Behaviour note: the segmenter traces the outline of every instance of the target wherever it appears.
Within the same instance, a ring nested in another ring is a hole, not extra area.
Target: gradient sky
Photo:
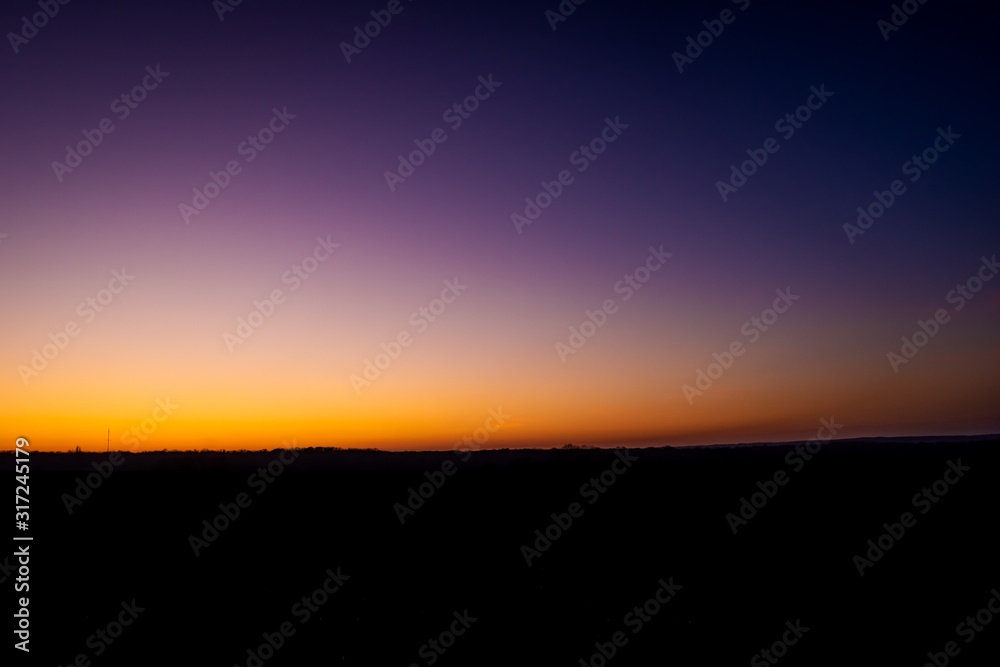
[[[959,311],[947,295],[999,252],[996,16],[976,3],[927,2],[886,40],[876,23],[893,13],[890,4],[713,3],[585,2],[553,30],[546,15],[559,2],[401,2],[402,9],[348,64],[342,48],[385,2],[243,2],[220,18],[210,0],[149,2],[70,2],[15,51],[9,35],[0,51],[2,153],[0,157],[0,424],[6,442],[25,435],[40,449],[104,449],[109,427],[112,446],[128,449],[341,446],[441,449],[487,425],[494,429],[482,447],[711,443],[812,437],[824,417],[845,425],[840,437],[1000,432],[1000,280],[987,282]],[[771,136],[781,147],[724,202],[716,185]],[[876,223],[850,243],[844,228],[897,178],[907,187]],[[392,191],[384,174],[440,127],[448,138]],[[909,362],[893,368],[887,357],[941,308],[949,319]],[[511,218],[565,169],[574,179],[520,234]],[[618,308],[582,347],[562,359],[556,347],[609,298]],[[232,160],[241,170],[189,224],[179,209]],[[276,288],[285,299],[249,338],[235,346],[224,337]],[[734,20],[679,73],[674,55],[727,8]],[[960,136],[914,183],[901,169],[949,127]],[[71,173],[52,167],[106,117],[115,127]],[[790,138],[774,126],[821,86],[833,93]],[[350,379],[403,332],[412,342],[367,386]],[[660,247],[671,256],[629,300],[615,287]],[[455,130],[443,115],[489,77],[500,85]],[[608,118],[628,125],[583,172],[572,154],[601,134]],[[743,325],[772,306],[779,288],[800,297],[766,332],[748,336]],[[239,145],[271,122],[275,109],[295,116],[251,162]],[[698,396],[683,391],[737,340],[746,350]],[[115,102],[158,66],[166,75],[124,119]],[[290,271],[314,252],[320,237],[340,246],[296,287]],[[0,12],[0,28],[19,32],[38,3],[16,0]],[[455,279],[465,287],[432,323],[417,316]],[[116,294],[101,293],[121,269],[135,278]],[[112,296],[99,313],[80,303]],[[45,366],[34,355],[55,339]],[[61,339],[68,322],[78,335]]]

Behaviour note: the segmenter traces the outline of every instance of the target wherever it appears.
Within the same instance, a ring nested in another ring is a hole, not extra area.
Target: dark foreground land
[[[372,665],[890,665],[942,664],[995,666],[1000,648],[1000,612],[998,540],[1000,441],[961,438],[953,442],[842,441],[825,445],[808,461],[788,445],[642,450],[579,450],[404,453],[310,450],[286,451],[279,467],[279,451],[248,454],[119,454],[119,466],[108,464],[108,454],[31,454],[30,657],[12,649],[14,619],[6,613],[7,664]],[[15,606],[16,560],[7,546],[0,577],[7,610]],[[757,502],[756,514],[737,524],[742,498]],[[12,470],[13,456],[2,457],[4,471]]]

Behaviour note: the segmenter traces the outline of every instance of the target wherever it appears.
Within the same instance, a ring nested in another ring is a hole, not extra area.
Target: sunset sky
[[[995,19],[974,3],[926,3],[884,39],[891,3],[809,8],[743,0],[666,6],[658,2],[586,2],[557,22],[558,2],[410,2],[343,2],[328,6],[248,0],[223,13],[211,1],[70,2],[36,29],[26,27],[39,3],[17,0],[2,9],[0,200],[0,430],[8,444],[23,435],[38,449],[105,448],[131,449],[321,446],[442,449],[489,426],[483,447],[697,444],[813,438],[823,417],[845,425],[838,437],[1000,433],[1000,279],[993,280],[1000,251]],[[936,332],[905,363],[891,359],[921,327]],[[848,229],[878,198],[891,205],[861,233]],[[724,30],[685,63],[688,38],[721,26]],[[355,29],[379,18],[392,18],[358,49]],[[417,167],[399,166],[418,146]],[[731,172],[756,155],[744,178]]]

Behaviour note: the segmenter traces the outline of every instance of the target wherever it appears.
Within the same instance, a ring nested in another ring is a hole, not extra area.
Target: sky
[[[739,2],[481,2],[350,0],[333,4],[187,1],[42,3],[15,0],[0,11],[3,150],[0,154],[0,429],[6,442],[25,436],[39,450],[270,449],[291,445],[423,449],[528,447],[706,444],[815,438],[824,420],[839,424],[836,437],[1000,433],[998,228],[995,11],[977,3],[829,4]]]

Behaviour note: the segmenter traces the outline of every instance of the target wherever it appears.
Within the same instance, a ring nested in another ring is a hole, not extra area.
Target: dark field
[[[581,665],[767,665],[925,665],[930,651],[959,666],[995,664],[1000,650],[1000,618],[981,613],[1000,584],[997,539],[999,441],[959,439],[953,442],[842,441],[825,445],[809,460],[785,457],[793,445],[630,450],[633,461],[613,450],[576,450],[410,453],[304,450],[277,474],[260,474],[281,452],[242,454],[120,454],[123,462],[69,513],[65,502],[107,454],[31,454],[31,664],[70,665],[81,654],[94,665]],[[860,577],[855,559],[907,513],[910,525]],[[759,491],[758,480],[772,495],[734,534],[725,515],[740,512],[741,499]],[[423,505],[400,521],[395,508],[425,481]],[[3,562],[5,600],[13,600],[16,562]],[[264,651],[262,664],[247,654],[267,645],[266,633],[279,648]],[[129,622],[116,639],[97,630],[118,633],[118,616]],[[527,565],[522,545],[539,549]],[[955,642],[956,657],[944,655],[946,642]],[[134,619],[121,610],[135,599]],[[786,484],[767,483],[784,470]],[[535,542],[548,526],[551,542]],[[207,533],[204,520],[223,528]]]

